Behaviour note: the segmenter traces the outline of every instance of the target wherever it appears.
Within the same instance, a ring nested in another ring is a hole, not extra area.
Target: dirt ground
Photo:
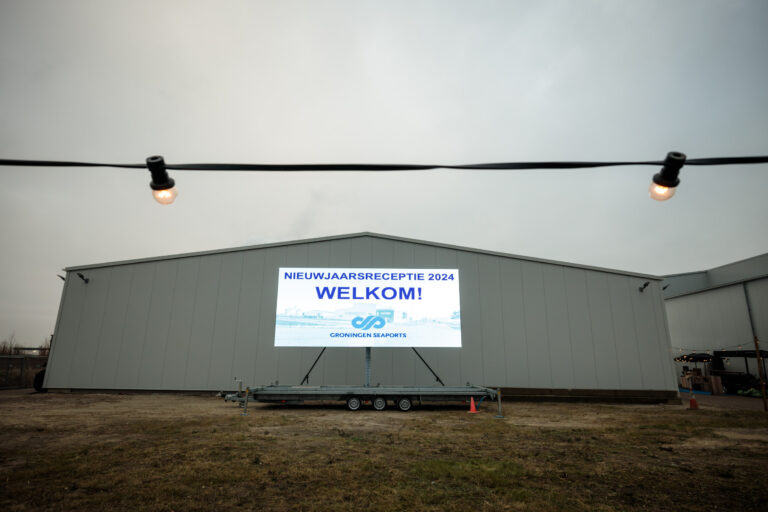
[[[339,403],[286,406],[250,404],[248,417],[236,406],[213,396],[32,393],[28,390],[0,391],[0,510],[363,510],[576,510],[619,511],[650,510],[768,510],[768,417],[759,398],[696,396],[701,410],[690,412],[686,396],[682,405],[614,405],[504,402],[504,419],[496,419],[496,404],[485,404],[478,415],[467,414],[465,405],[424,406],[405,413],[394,410],[349,412]]]

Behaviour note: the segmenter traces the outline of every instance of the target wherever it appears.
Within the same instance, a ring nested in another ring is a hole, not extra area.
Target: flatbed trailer
[[[370,402],[375,410],[384,410],[390,402],[402,411],[409,411],[414,403],[433,402],[467,401],[473,398],[478,402],[485,399],[496,400],[498,391],[480,386],[439,387],[389,386],[347,386],[271,385],[246,389],[244,393],[225,394],[225,401],[244,403],[250,401],[296,404],[308,401],[344,401],[349,409],[353,411],[360,409],[364,403]]]

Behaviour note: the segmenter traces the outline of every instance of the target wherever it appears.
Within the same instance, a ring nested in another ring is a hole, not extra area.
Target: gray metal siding
[[[501,316],[504,336],[503,342],[506,377],[509,387],[530,387],[530,380],[529,349],[526,334],[525,299],[523,292],[522,281],[522,262],[515,260],[500,261],[501,310],[503,312]]]
[[[674,390],[669,344],[658,281],[653,281],[643,294],[637,289],[644,280],[633,276],[370,236],[362,236],[135,263],[83,270],[92,281],[87,284],[68,273],[47,382],[50,388],[213,390],[234,388],[233,378],[242,378],[245,384],[299,383],[321,349],[273,347],[278,268],[282,266],[345,267],[459,268],[462,313],[462,349],[424,349],[419,351],[448,385],[476,384],[505,387]],[[372,383],[432,385],[435,380],[410,349],[373,349]],[[310,376],[310,384],[360,384],[363,380],[364,349],[328,349]]]
[[[730,347],[749,343],[752,338],[742,284],[731,286],[667,300],[666,305],[668,313],[670,333],[673,347],[683,348],[683,352]]]
[[[573,357],[571,339],[571,328],[568,316],[567,300],[563,267],[548,265],[542,266],[544,281],[547,336],[549,344],[552,380],[549,387],[565,389],[574,389],[574,378]]]
[[[689,294],[709,287],[711,286],[707,271],[689,273],[674,275],[664,277],[664,284],[668,288],[662,292],[666,298]]]
[[[613,323],[613,330],[620,381],[620,389],[643,389],[643,383],[641,370],[639,366],[639,350],[635,327],[635,320],[632,309],[631,294],[640,292],[636,289],[629,289],[623,279],[609,276],[609,294],[611,301],[611,307]]]
[[[173,389],[180,386],[184,389],[188,363],[188,355],[192,338],[194,313],[200,262],[200,258],[190,258],[177,262],[177,273],[173,296],[171,298],[171,307],[170,322],[161,375],[157,376],[161,381],[161,389]]]
[[[614,337],[613,317],[608,285],[608,275],[599,273],[587,273],[587,299],[590,310],[590,321],[594,350],[593,354],[596,362],[596,372],[597,388],[602,389],[622,389],[620,378],[618,357]]]
[[[768,278],[748,282],[746,285],[752,311],[753,320],[755,324],[756,333],[762,343],[761,347],[765,350],[768,345]]]
[[[117,329],[120,329],[120,346],[118,354],[113,364],[117,365],[114,375],[114,387],[120,389],[128,389],[137,387],[140,383],[138,377],[141,366],[150,309],[150,303],[147,299],[153,296],[153,282],[157,263],[146,263],[135,267],[130,277],[130,288],[121,327],[118,323]]]
[[[533,388],[552,387],[548,384],[553,382],[551,366],[549,342],[547,335],[547,322],[543,270],[543,264],[523,262],[522,267],[522,292],[524,299],[523,308],[526,328],[525,337],[527,341],[527,362],[529,370],[528,386]]]
[[[146,302],[148,309],[147,319],[140,364],[137,370],[138,374],[136,386],[145,386],[150,389],[162,389],[163,364],[166,358],[166,352],[172,316],[172,308],[179,266],[168,261],[156,262],[153,274],[150,295],[140,298]]]
[[[698,351],[717,350],[722,348],[751,350],[754,348],[752,332],[749,319],[745,289],[749,297],[756,333],[761,341],[761,348],[765,349],[768,344],[765,339],[768,334],[768,277],[744,283],[740,283],[666,300],[666,304],[673,356]],[[730,358],[726,363],[726,370],[742,372],[746,370],[744,360],[739,358]],[[750,373],[756,374],[755,360],[750,360]],[[682,367],[682,363],[676,363],[677,371]]]
[[[564,269],[568,320],[569,327],[570,351],[572,360],[573,378],[573,387],[579,389],[593,389],[598,387],[594,339],[593,340],[589,303],[585,299],[588,295],[586,277],[586,271],[574,269]]]
[[[768,253],[750,258],[711,269],[707,273],[709,276],[710,284],[714,286],[753,279],[764,276],[768,273]]]

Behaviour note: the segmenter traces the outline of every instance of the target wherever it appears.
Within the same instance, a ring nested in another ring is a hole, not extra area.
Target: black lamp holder
[[[154,190],[164,190],[172,188],[175,186],[175,181],[168,175],[163,157],[158,155],[149,157],[146,160],[147,167],[152,176],[152,180],[149,186]]]
[[[658,185],[670,188],[673,188],[678,186],[680,182],[678,175],[686,160],[686,155],[679,152],[669,152],[666,157],[661,171],[653,176],[653,182]]]

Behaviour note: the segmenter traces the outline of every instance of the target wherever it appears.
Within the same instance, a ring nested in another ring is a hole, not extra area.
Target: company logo
[[[381,329],[386,324],[386,320],[382,316],[377,316],[369,315],[364,319],[361,317],[357,317],[353,319],[351,323],[353,327],[363,330],[367,330],[372,327],[376,329]]]

